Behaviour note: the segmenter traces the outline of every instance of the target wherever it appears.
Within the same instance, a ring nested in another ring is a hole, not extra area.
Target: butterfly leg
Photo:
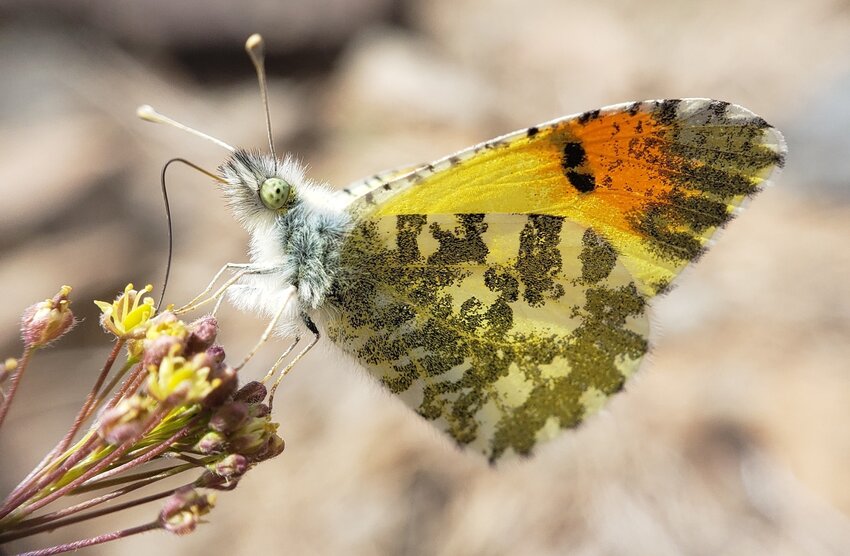
[[[280,367],[280,366],[286,358],[298,344],[301,340],[300,336],[296,336],[294,340],[290,345],[278,358],[274,364],[260,382],[264,384],[268,382],[274,375]]]
[[[294,286],[288,286],[282,293],[280,305],[258,341],[255,345],[242,361],[235,369],[237,371],[244,367],[257,352],[270,338],[281,317],[288,308],[290,308],[292,303],[296,303],[297,288]]]
[[[306,327],[314,336],[310,343],[301,350],[280,373],[269,393],[269,408],[272,410],[275,393],[279,385],[283,379],[294,367],[301,358],[305,355],[317,344],[321,337],[320,331],[313,321],[306,313],[302,313],[301,317],[303,322]],[[297,344],[299,339],[297,338],[295,343],[279,359],[277,365],[289,352]]]
[[[183,306],[175,310],[175,314],[182,314],[196,309],[214,300],[218,301],[224,295],[226,291],[244,276],[248,275],[263,274],[271,271],[271,269],[258,267],[248,263],[228,263],[219,270],[206,288],[193,299]],[[236,270],[235,274],[225,282],[212,295],[208,295],[223,274],[229,270]]]

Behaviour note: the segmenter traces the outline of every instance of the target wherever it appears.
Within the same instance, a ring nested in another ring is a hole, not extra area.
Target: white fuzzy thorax
[[[237,307],[272,318],[283,302],[285,290],[291,285],[297,287],[297,297],[284,311],[281,332],[294,332],[300,323],[302,314],[311,314],[320,309],[332,285],[338,262],[341,243],[350,226],[350,219],[330,187],[306,179],[304,167],[288,154],[282,161],[267,154],[238,150],[219,169],[225,181],[222,188],[227,204],[237,219],[250,234],[249,256],[255,271],[245,277],[229,291],[230,298]],[[282,179],[291,186],[291,198],[281,210],[271,210],[262,203],[259,193],[262,183],[273,176]]]

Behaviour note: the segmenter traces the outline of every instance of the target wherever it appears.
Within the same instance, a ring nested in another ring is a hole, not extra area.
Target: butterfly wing
[[[359,197],[362,197],[368,193],[384,186],[403,176],[425,167],[425,164],[410,165],[383,171],[360,180],[351,183],[337,192],[343,200],[350,202]]]
[[[781,134],[762,119],[740,106],[706,99],[687,99],[638,102],[605,108],[535,126],[467,149],[391,181],[353,201],[348,209],[353,215],[369,214],[371,218],[397,214],[512,213],[558,215],[592,228],[610,240],[642,291],[651,295],[663,290],[680,271],[703,252],[715,231],[729,221],[743,201],[763,188],[774,170],[784,164],[785,144]]]
[[[528,454],[535,445],[578,423],[615,392],[636,369],[647,348],[647,299],[667,288],[673,278],[704,251],[712,234],[731,218],[737,206],[764,187],[773,170],[783,163],[785,150],[781,134],[745,109],[719,101],[652,101],[608,108],[530,128],[469,149],[388,182],[352,202],[348,208],[356,223],[342,250],[337,285],[328,302],[337,316],[329,324],[329,337],[358,359],[391,390],[460,443],[476,448],[493,461],[508,452]]]

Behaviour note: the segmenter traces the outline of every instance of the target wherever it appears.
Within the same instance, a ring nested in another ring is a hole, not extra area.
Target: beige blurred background
[[[59,436],[105,354],[107,339],[96,325],[92,298],[109,299],[127,282],[160,284],[167,251],[159,178],[162,162],[177,155],[214,169],[226,153],[187,134],[136,120],[133,110],[144,102],[235,145],[265,147],[265,135],[253,70],[241,47],[248,34],[261,31],[268,43],[272,114],[278,149],[293,151],[309,163],[312,177],[340,186],[383,168],[430,160],[490,137],[566,114],[636,99],[706,96],[742,103],[785,131],[790,149],[787,168],[775,187],[758,198],[673,292],[655,304],[655,342],[651,360],[605,412],[527,460],[491,469],[479,458],[462,453],[356,370],[316,351],[285,381],[276,411],[288,447],[282,456],[252,471],[234,492],[223,494],[208,523],[186,539],[155,533],[88,550],[89,554],[533,554],[776,554],[850,554],[850,5],[847,0],[584,1],[544,0],[366,0],[214,1],[3,0],[0,14],[0,356],[18,353],[17,320],[23,306],[52,294],[63,282],[75,286],[76,311],[88,320],[32,368],[0,438],[0,491],[7,492]],[[178,303],[196,294],[224,262],[244,260],[246,234],[233,222],[207,178],[178,167],[170,176],[176,255],[168,298]],[[159,510],[155,504],[91,531],[78,526],[6,547],[11,553],[148,521]],[[265,323],[226,307],[221,314],[224,344],[236,359],[252,344]],[[278,345],[264,350],[250,372],[257,377],[278,353]]]

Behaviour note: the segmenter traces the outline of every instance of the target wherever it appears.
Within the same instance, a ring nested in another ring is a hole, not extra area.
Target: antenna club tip
[[[264,41],[261,35],[257,33],[254,33],[246,40],[245,47],[248,52],[262,51],[264,45]]]
[[[159,122],[158,114],[152,106],[146,104],[139,106],[136,110],[136,114],[140,119],[151,122],[155,123]]]

